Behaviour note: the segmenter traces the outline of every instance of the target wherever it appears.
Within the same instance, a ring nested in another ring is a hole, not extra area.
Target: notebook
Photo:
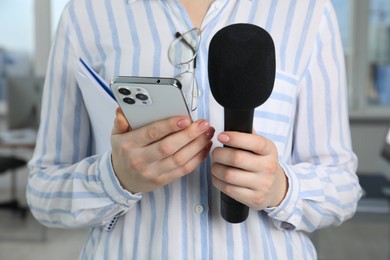
[[[115,116],[115,111],[118,105],[106,81],[101,77],[85,62],[80,57],[78,66],[75,72],[75,76],[79,87],[81,91],[87,112],[91,123],[94,143],[94,153],[102,153],[111,148],[110,141],[111,132]]]

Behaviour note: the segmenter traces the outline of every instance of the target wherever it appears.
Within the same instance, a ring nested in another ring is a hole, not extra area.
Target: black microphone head
[[[227,26],[218,31],[213,37],[210,43],[208,61],[208,70],[211,92],[218,103],[225,108],[234,109],[252,109],[258,107],[268,99],[272,92],[275,79],[276,62],[275,61],[275,48],[273,40],[269,33],[260,27],[252,24],[244,24],[240,23]]]

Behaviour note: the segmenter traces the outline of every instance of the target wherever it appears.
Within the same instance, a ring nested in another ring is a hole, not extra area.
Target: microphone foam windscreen
[[[275,79],[276,62],[275,61],[275,47],[272,38],[267,31],[253,24],[244,24],[240,23],[227,26],[218,31],[213,37],[210,43],[208,61],[208,69],[211,92],[218,103],[225,108],[234,109],[252,109],[261,105],[268,99],[272,92]]]

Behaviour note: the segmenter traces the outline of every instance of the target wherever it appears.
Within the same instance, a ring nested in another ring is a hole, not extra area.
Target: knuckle
[[[163,155],[167,156],[172,154],[172,146],[167,142],[162,141],[161,143],[160,141],[159,148],[159,152]]]
[[[146,181],[150,183],[154,186],[162,186],[164,183],[164,176],[162,175],[157,176],[153,170],[146,170],[142,172],[142,178]]]
[[[131,150],[130,144],[129,146],[127,143],[121,143],[123,144],[119,144],[118,148],[117,148],[119,152],[119,154],[123,155],[127,155]]]
[[[256,206],[257,207],[259,207],[264,203],[265,197],[261,194],[258,193],[256,194],[252,197],[252,204]]]
[[[232,193],[232,187],[229,185],[222,185],[221,190],[221,191],[227,195],[231,195]]]
[[[189,164],[184,164],[181,168],[181,176],[187,175],[188,174],[192,172],[193,171],[193,167]]]
[[[149,182],[152,182],[153,184],[153,180],[154,178],[151,172],[147,170],[144,171],[140,174],[143,179]]]
[[[198,136],[194,135],[196,134],[190,131],[187,131],[186,134],[187,139],[189,140],[193,140]]]
[[[172,160],[175,166],[179,167],[182,166],[184,167],[185,165],[185,161],[186,163],[184,156],[179,153],[177,153],[172,156]]]
[[[188,139],[191,140],[192,140],[198,137],[199,135],[199,133],[190,128],[191,129],[186,130],[186,134]]]
[[[147,138],[152,141],[158,140],[160,136],[159,130],[157,126],[152,125],[152,126],[149,127],[146,133],[147,134]]]
[[[162,175],[158,176],[160,177],[153,177],[148,180],[154,185],[157,186],[162,186],[166,184],[166,181],[164,176]]]
[[[267,140],[264,138],[258,138],[257,147],[258,147],[258,151],[261,152],[265,149],[267,144]]]
[[[143,168],[144,161],[142,157],[134,156],[130,156],[128,160],[129,164],[129,167],[136,170],[139,170]]]
[[[177,179],[182,177],[185,176],[193,171],[193,170],[192,166],[188,164],[185,164],[180,167],[176,169],[175,173],[175,177],[173,178]]]
[[[228,168],[225,172],[224,176],[225,180],[225,182],[233,184],[236,180],[236,176],[235,172],[232,168]]]
[[[271,161],[267,163],[265,167],[266,167],[266,170],[271,173],[276,173],[279,165],[278,166],[278,162],[274,161]]]
[[[232,155],[232,163],[235,165],[241,165],[241,164],[243,161],[243,154],[239,151],[234,151]]]

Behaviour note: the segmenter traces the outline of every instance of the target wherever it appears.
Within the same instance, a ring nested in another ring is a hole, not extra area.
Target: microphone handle
[[[225,131],[235,131],[247,133],[252,133],[253,123],[254,109],[244,109],[246,110],[232,109],[224,108],[224,112],[225,120],[224,127]],[[231,223],[240,223],[246,220],[248,216],[249,212],[249,207],[241,203],[221,192],[221,216],[227,221]]]

